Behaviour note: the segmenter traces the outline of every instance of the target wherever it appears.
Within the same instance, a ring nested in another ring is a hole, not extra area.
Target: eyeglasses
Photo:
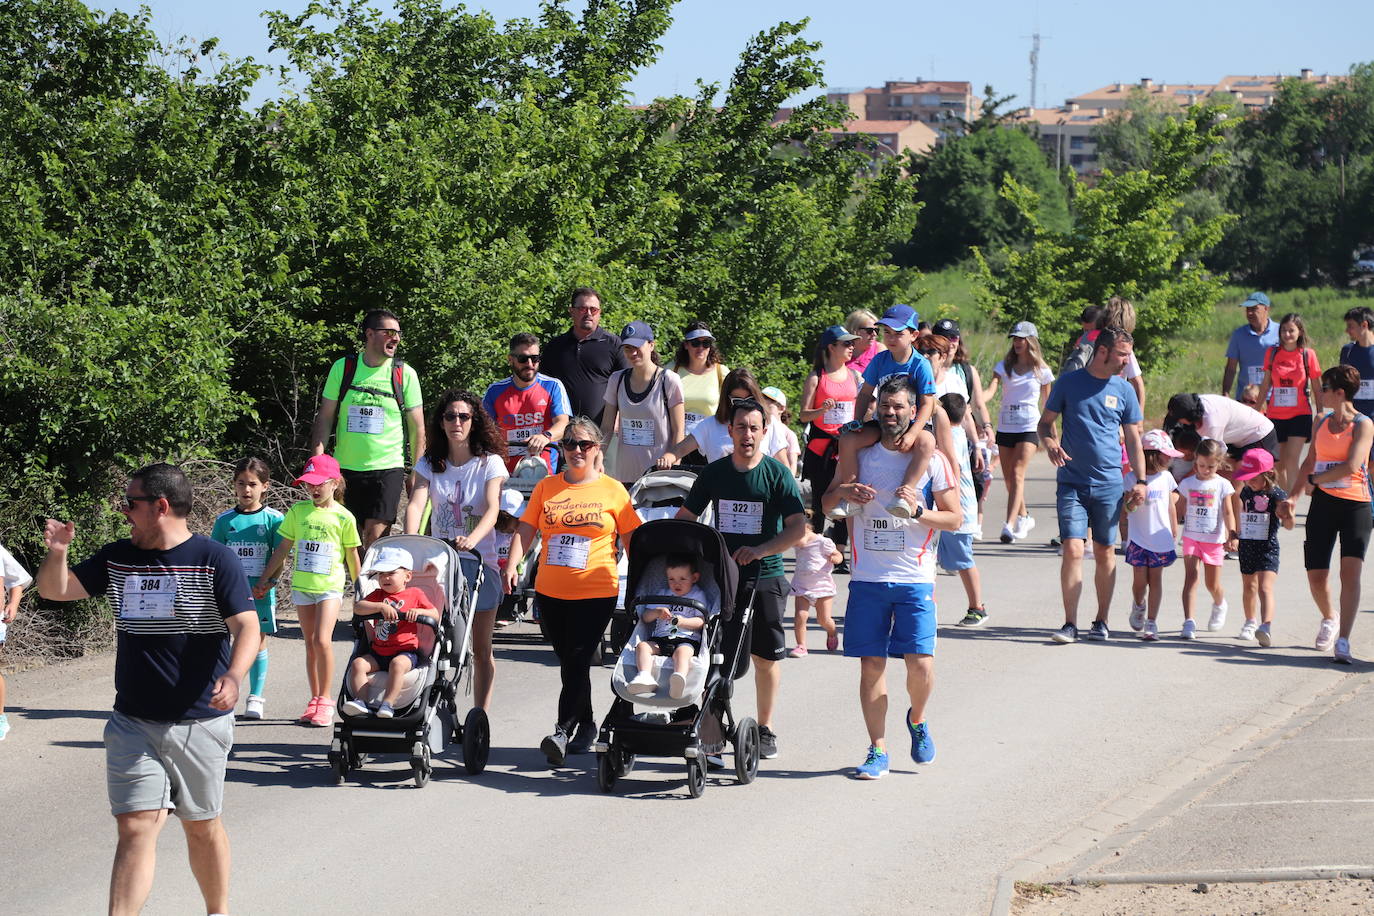
[[[129,496],[127,494],[119,498],[118,506],[124,511],[131,511],[134,507],[134,503],[142,501],[149,502],[156,502],[162,497],[154,496]]]
[[[512,354],[512,356],[516,361],[521,363],[538,364],[541,360],[541,356],[538,354]]]
[[[590,314],[598,314],[603,310],[598,306],[576,305],[571,308],[576,312],[582,312]]]
[[[400,329],[396,328],[373,328],[369,329],[392,339],[400,340],[402,336]]]
[[[699,338],[686,342],[686,345],[695,348],[708,348],[714,345],[714,340],[707,338]]]
[[[452,422],[456,421],[465,423],[472,420],[474,414],[468,413],[463,413],[450,411],[443,414],[444,421]]]
[[[565,439],[560,442],[562,447],[566,452],[583,451],[587,451],[601,444],[593,440],[575,440]]]

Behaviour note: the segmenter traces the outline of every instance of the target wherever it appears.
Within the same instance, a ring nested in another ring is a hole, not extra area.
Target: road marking
[[[1321,799],[1299,800],[1276,800],[1241,802],[1223,803],[1213,803],[1201,806],[1211,808],[1257,806],[1299,805],[1314,804],[1374,804],[1374,797],[1364,799]]]

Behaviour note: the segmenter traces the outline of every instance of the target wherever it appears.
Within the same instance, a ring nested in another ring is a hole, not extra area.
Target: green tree
[[[1197,185],[1200,171],[1221,165],[1222,124],[1201,108],[1191,109],[1180,119],[1161,122],[1151,135],[1153,169],[1120,173],[1105,172],[1095,187],[1080,187],[1074,198],[1074,226],[1069,232],[1050,229],[1040,217],[1040,197],[1009,176],[1002,193],[1034,227],[1033,241],[1025,251],[1011,251],[1006,267],[995,271],[977,249],[979,296],[988,313],[1004,323],[1025,319],[1035,322],[1048,352],[1057,353],[1077,330],[1076,317],[1082,307],[1118,295],[1133,300],[1138,312],[1137,350],[1145,367],[1158,364],[1169,355],[1163,339],[1200,324],[1220,295],[1222,282],[1186,260],[1192,253],[1208,251],[1221,236],[1232,217],[1220,214],[1178,230],[1173,223],[1185,196]]]

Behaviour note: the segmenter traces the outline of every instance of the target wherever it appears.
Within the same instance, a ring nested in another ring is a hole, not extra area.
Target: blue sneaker
[[[907,721],[912,740],[911,757],[917,763],[928,763],[934,761],[936,749],[928,727],[927,723],[911,724],[910,719],[910,710],[908,710]]]
[[[874,780],[885,776],[889,770],[889,758],[886,752],[870,745],[865,762],[855,769],[855,778],[863,780]]]

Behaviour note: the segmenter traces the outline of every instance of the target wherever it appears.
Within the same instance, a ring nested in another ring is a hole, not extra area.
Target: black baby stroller
[[[612,673],[612,686],[616,696],[600,730],[596,746],[598,785],[607,792],[633,767],[636,755],[681,757],[686,760],[688,790],[693,798],[705,790],[708,756],[721,752],[727,739],[734,745],[735,773],[742,784],[754,781],[759,761],[759,725],[750,717],[735,722],[730,703],[740,653],[748,648],[749,603],[739,610],[743,618],[734,621],[738,569],[718,531],[695,521],[665,519],[646,522],[630,538],[626,614],[636,623]],[[685,603],[685,599],[666,593],[666,559],[675,553],[695,557],[701,575],[699,585],[707,598],[701,649],[692,660],[683,697],[670,699],[668,684],[673,667],[668,657],[654,657],[658,686],[651,694],[630,694],[627,685],[637,672],[635,653],[637,644],[652,633],[652,626],[638,619],[645,607]],[[735,627],[742,635],[737,645],[726,647],[726,630]],[[648,707],[649,711],[636,713],[635,706]]]
[[[398,547],[410,553],[413,563],[411,586],[422,590],[437,610],[439,618],[417,617],[421,658],[429,661],[406,674],[406,682],[394,706],[394,718],[381,718],[372,713],[356,716],[342,715],[342,721],[336,724],[328,758],[338,785],[342,783],[351,769],[361,768],[366,754],[382,753],[409,754],[415,785],[423,788],[432,773],[432,754],[442,753],[451,741],[462,744],[464,766],[469,774],[479,774],[486,766],[490,743],[489,723],[485,711],[474,707],[460,725],[457,685],[471,673],[471,626],[482,573],[481,558],[474,552],[460,553],[440,539],[421,535],[398,535],[378,539],[370,546],[361,569],[369,570],[381,548]],[[353,617],[354,655],[368,651],[379,617]],[[388,671],[373,672],[360,699],[371,707],[386,689]],[[337,705],[340,709],[352,698],[346,669]],[[365,574],[360,578],[358,595],[369,595],[378,584]]]

